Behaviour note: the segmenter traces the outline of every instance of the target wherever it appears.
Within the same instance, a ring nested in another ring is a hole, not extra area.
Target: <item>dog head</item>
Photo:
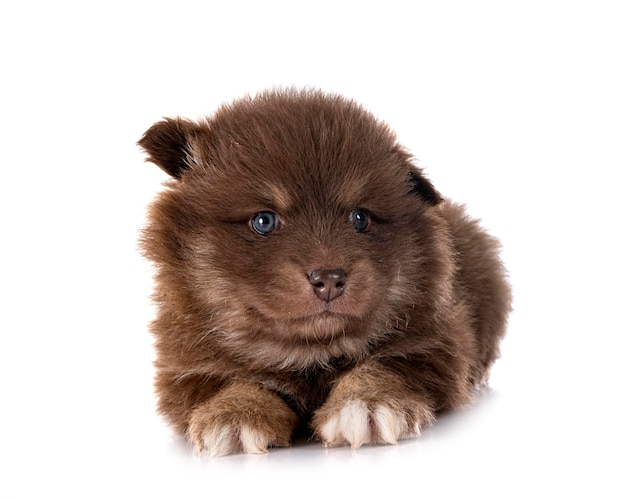
[[[157,296],[164,307],[174,300],[176,313],[202,317],[204,337],[247,359],[303,366],[339,355],[360,354],[378,340],[400,329],[409,319],[407,311],[437,287],[448,270],[441,228],[436,221],[436,207],[442,198],[399,144],[390,129],[352,101],[314,91],[272,91],[222,107],[211,117],[199,122],[179,118],[163,120],[150,128],[139,142],[152,161],[173,177],[153,206],[143,241],[144,250],[159,268]]]

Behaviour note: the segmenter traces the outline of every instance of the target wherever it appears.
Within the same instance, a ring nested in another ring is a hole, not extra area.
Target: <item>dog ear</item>
[[[438,204],[443,201],[443,198],[428,179],[424,176],[420,170],[409,171],[409,183],[411,186],[410,193],[418,196],[428,204],[433,206]]]
[[[196,151],[194,150],[195,138],[199,136],[203,129],[198,123],[179,118],[169,118],[156,123],[145,132],[138,144],[148,155],[147,161],[153,162],[171,176],[180,179],[185,170],[189,169],[191,165],[197,162],[199,158],[195,158]]]

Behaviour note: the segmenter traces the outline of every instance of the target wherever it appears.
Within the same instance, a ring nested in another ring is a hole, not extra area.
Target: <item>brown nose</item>
[[[313,270],[309,276],[309,280],[316,295],[322,300],[329,302],[341,296],[344,292],[346,284],[346,275],[344,269],[334,269],[330,270],[326,269]]]

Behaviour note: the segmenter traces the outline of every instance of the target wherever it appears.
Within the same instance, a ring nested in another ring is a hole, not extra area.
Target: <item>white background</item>
[[[288,497],[390,496],[395,491],[411,497],[570,497],[625,497],[624,310],[625,293],[623,172],[626,165],[626,16],[623,2],[593,1],[456,2],[342,1],[59,2],[4,2],[0,8],[0,256],[0,497],[215,497],[219,494]],[[166,176],[142,157],[134,142],[161,116],[210,114],[222,102],[275,85],[313,86],[351,96],[392,125],[443,194],[462,202],[502,241],[515,292],[515,309],[501,357],[493,371],[491,390],[468,411],[447,416],[417,439],[396,446],[325,450],[318,444],[305,444],[259,456],[236,456],[204,461],[195,459],[154,413],[152,352],[149,332],[151,268],[136,252],[137,233],[144,221],[146,207]]]

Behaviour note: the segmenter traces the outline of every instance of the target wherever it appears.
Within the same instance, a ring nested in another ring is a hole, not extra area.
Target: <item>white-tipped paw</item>
[[[241,452],[258,454],[267,452],[269,447],[273,444],[270,437],[262,432],[246,426],[239,428],[229,425],[225,425],[220,427],[213,427],[207,428],[199,434],[192,428],[189,433],[196,433],[196,438],[194,440],[196,450],[200,453],[206,453],[212,457],[222,456]]]
[[[214,456],[220,456],[236,453],[266,453],[269,447],[281,447],[289,445],[291,436],[298,422],[297,416],[285,403],[282,399],[272,392],[252,383],[239,382],[231,385],[220,391],[211,399],[193,410],[187,432],[189,440],[199,453]]]
[[[418,436],[420,432],[420,424],[429,422],[430,417],[422,418],[416,418],[410,414],[400,410],[395,409],[383,404],[370,406],[363,400],[355,399],[347,402],[338,410],[333,411],[318,428],[317,433],[326,446],[349,444],[354,450],[364,444],[385,443],[396,445],[398,440]]]

